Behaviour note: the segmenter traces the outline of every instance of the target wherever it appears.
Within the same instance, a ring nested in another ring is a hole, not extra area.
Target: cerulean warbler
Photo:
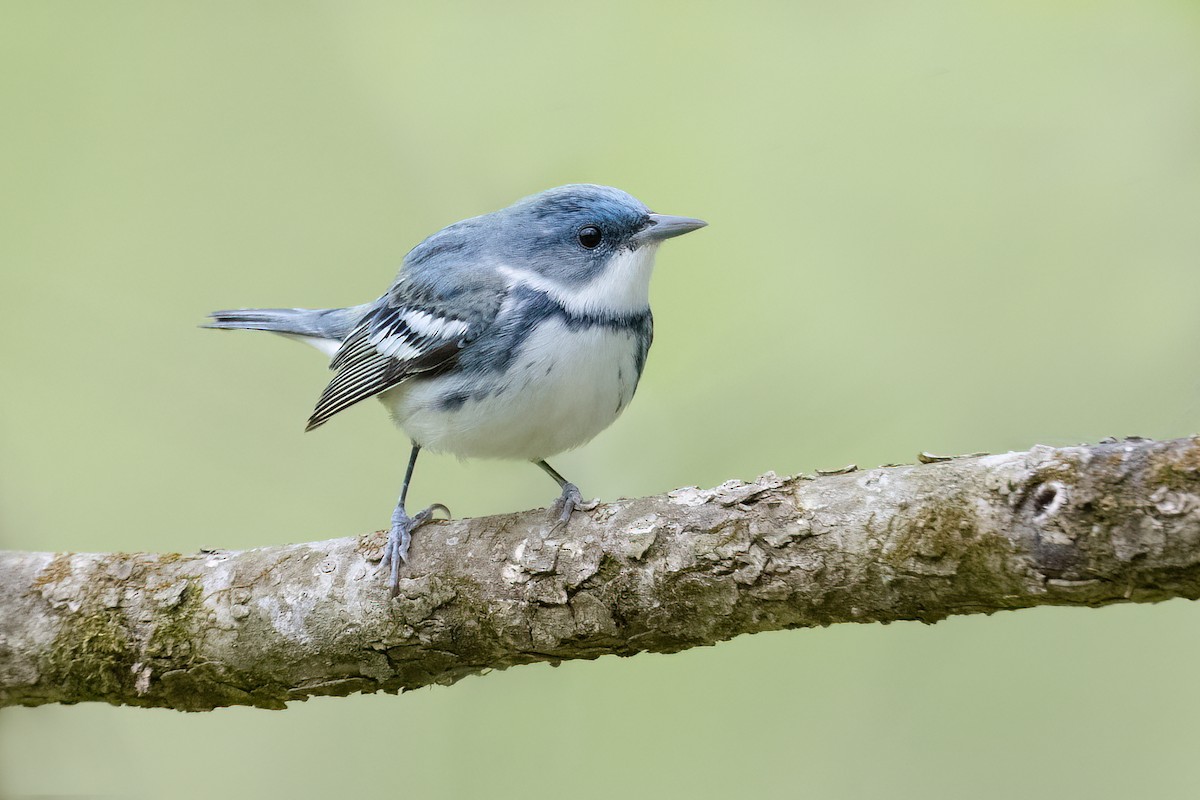
[[[377,396],[413,443],[381,567],[389,567],[391,595],[398,593],[399,567],[407,558],[412,531],[432,518],[438,504],[410,516],[404,506],[418,452],[423,448],[458,456],[531,460],[547,472],[562,488],[553,510],[562,526],[583,500],[578,488],[555,471],[544,459],[586,443],[613,422],[632,399],[651,344],[653,327],[648,292],[655,251],[663,240],[704,227],[702,220],[651,213],[643,203],[616,188],[579,184],[550,189],[497,212],[457,222],[427,238],[408,253],[393,284],[379,300],[354,307],[331,309],[248,309],[213,312],[208,328],[266,330],[304,341],[330,356],[334,374],[307,423],[311,431],[335,414],[368,397]]]

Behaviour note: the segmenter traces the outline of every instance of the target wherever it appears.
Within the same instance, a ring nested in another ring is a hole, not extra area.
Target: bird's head
[[[662,241],[706,226],[702,220],[653,213],[639,200],[616,188],[586,184],[574,184],[551,189],[526,198],[489,216],[497,229],[491,254],[513,274],[523,273],[571,307],[597,311],[644,309],[648,304],[648,287],[655,251]]]
[[[569,308],[582,311],[607,311],[644,310],[648,304],[648,286],[655,250],[662,241],[706,226],[702,220],[653,213],[639,200],[616,188],[586,184],[573,184],[550,189],[521,200],[499,211],[459,222],[430,237],[412,250],[406,260],[408,268],[443,271],[451,265],[487,265],[507,275],[511,281],[532,285],[551,293]]]
[[[506,245],[522,255],[522,262],[550,279],[567,284],[587,283],[598,277],[617,261],[637,255],[649,258],[658,244],[667,239],[703,227],[706,223],[700,220],[652,213],[643,203],[627,193],[613,187],[585,184],[573,184],[548,190],[524,199],[497,213],[504,221]]]

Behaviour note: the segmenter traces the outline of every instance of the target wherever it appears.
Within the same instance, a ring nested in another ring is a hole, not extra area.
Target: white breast
[[[451,374],[428,379],[414,379],[380,395],[396,422],[414,441],[429,449],[467,457],[538,460],[584,444],[614,421],[633,396],[638,377],[636,363],[638,347],[634,334],[597,326],[572,331],[564,322],[549,319],[528,337],[516,355],[502,387]],[[442,403],[447,394],[461,392],[468,397],[459,406],[447,408]]]

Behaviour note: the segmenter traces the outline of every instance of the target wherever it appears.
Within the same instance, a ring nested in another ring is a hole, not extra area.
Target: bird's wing
[[[349,334],[333,357],[330,366],[336,373],[320,397],[306,427],[311,430],[326,422],[330,417],[354,404],[384,391],[413,375],[441,371],[451,367],[462,349],[470,344],[495,318],[503,294],[487,282],[456,286],[452,311],[443,296],[411,281],[402,280],[370,310]]]

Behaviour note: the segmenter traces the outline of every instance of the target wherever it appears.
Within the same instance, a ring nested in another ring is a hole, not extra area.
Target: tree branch
[[[1200,437],[1164,442],[1137,440],[950,460],[831,475],[729,482],[712,490],[682,489],[665,495],[611,503],[575,517],[566,530],[550,533],[547,511],[432,524],[419,531],[398,599],[389,600],[386,582],[375,572],[385,535],[195,555],[0,553],[0,705],[89,701],[195,710],[238,704],[275,708],[308,696],[410,689],[516,664],[679,650],[714,643],[743,633],[849,622],[920,620],[1049,604],[1086,606],[1200,596]]]

